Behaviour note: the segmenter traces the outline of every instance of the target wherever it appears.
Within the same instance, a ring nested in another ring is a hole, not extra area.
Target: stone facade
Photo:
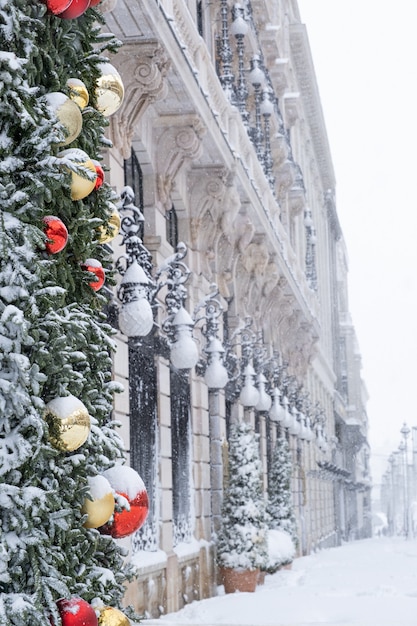
[[[156,331],[145,337],[128,338],[118,332],[113,375],[126,389],[116,398],[115,416],[120,422],[129,462],[145,479],[152,505],[145,527],[125,543],[138,574],[127,590],[127,600],[143,614],[155,617],[216,593],[217,583],[213,539],[218,526],[223,485],[227,477],[227,433],[232,419],[249,419],[260,434],[266,488],[271,450],[279,430],[287,433],[294,460],[293,496],[298,525],[300,554],[338,544],[340,540],[367,536],[370,511],[366,405],[366,393],[360,374],[360,358],[348,310],[346,253],[336,211],[334,173],[307,36],[295,0],[246,0],[240,5],[224,0],[209,2],[188,0],[102,0],[106,27],[125,44],[110,61],[121,74],[125,88],[124,106],[110,119],[109,134],[114,147],[108,152],[109,182],[119,193],[127,183],[136,192],[134,201],[144,215],[143,242],[152,256],[153,274],[160,284]],[[190,371],[172,369],[164,331],[166,284],[164,276],[180,241],[187,245],[185,261],[188,270],[186,309],[197,321],[193,332],[204,361]],[[262,369],[269,394],[278,383],[298,418],[298,433],[272,417],[268,411],[243,406],[238,399],[249,348],[258,377]],[[206,338],[201,313],[215,282],[218,290],[218,336],[225,347],[230,380],[225,389],[209,389],[203,380]],[[125,254],[121,236],[112,243],[115,261]]]

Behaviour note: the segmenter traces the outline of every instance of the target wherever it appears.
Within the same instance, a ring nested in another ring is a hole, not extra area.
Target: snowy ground
[[[225,595],[221,586],[218,597],[190,604],[177,613],[167,615],[158,620],[143,620],[143,626],[237,625],[244,626],[311,626],[321,624],[329,624],[337,626],[417,626],[417,540],[377,538],[352,543],[295,560],[291,571],[281,571],[266,577],[265,585],[258,587],[255,593],[241,593]]]

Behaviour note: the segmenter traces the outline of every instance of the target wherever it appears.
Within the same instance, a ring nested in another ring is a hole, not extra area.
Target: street
[[[313,555],[296,559],[290,571],[283,570],[266,577],[265,584],[257,588],[256,592],[225,595],[221,586],[218,597],[190,604],[178,613],[167,615],[158,620],[144,620],[143,624],[147,626],[235,625],[244,626],[311,626],[321,624],[367,626],[414,626],[417,622],[417,541],[397,538],[377,538],[353,542],[340,547],[322,551]]]

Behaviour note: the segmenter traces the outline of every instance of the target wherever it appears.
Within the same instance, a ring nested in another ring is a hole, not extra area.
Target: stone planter
[[[223,583],[226,594],[233,593],[237,591],[242,592],[255,592],[259,573],[259,569],[249,570],[237,570],[230,568],[220,568],[220,574],[222,583]]]

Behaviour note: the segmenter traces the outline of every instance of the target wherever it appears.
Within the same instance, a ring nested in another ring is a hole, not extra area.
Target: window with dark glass
[[[126,186],[130,186],[132,188],[135,195],[135,205],[141,210],[142,214],[144,209],[143,186],[143,176],[141,166],[134,150],[132,149],[130,157],[124,161],[124,181]]]
[[[204,33],[203,12],[203,4],[202,0],[197,0],[196,12],[197,16],[197,26],[198,32],[202,38],[203,36],[204,38]]]
[[[174,545],[183,542],[190,542],[192,530],[191,509],[190,468],[191,459],[190,454],[191,422],[190,424],[191,403],[189,377],[188,371],[177,370],[171,367],[170,374],[171,400],[171,428],[173,499]]]
[[[178,220],[176,211],[173,203],[171,207],[166,213],[166,237],[171,246],[175,249],[178,243]]]

